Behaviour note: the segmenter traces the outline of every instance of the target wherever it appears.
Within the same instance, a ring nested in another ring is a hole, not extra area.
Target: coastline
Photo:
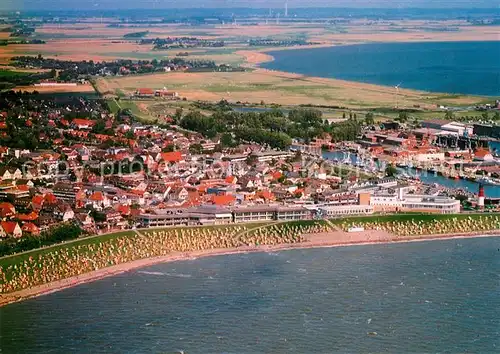
[[[204,257],[210,257],[255,252],[263,252],[284,251],[298,249],[325,248],[371,245],[446,240],[470,238],[500,237],[500,230],[444,234],[427,235],[408,237],[398,236],[381,231],[368,230],[360,233],[349,233],[337,231],[319,234],[305,235],[306,241],[301,243],[272,245],[250,246],[222,249],[214,249],[186,252],[178,252],[165,256],[144,259],[100,269],[96,271],[65,279],[6,294],[0,294],[0,307],[13,303],[18,302],[59,291],[82,284],[117,275],[136,269],[163,263],[189,260]]]
[[[301,50],[313,48],[327,48],[339,46],[340,45],[315,45],[313,46],[287,47],[285,48],[272,48],[261,50],[241,50],[234,53],[242,56],[245,62],[242,66],[251,69],[254,73],[286,80],[294,80],[299,81],[303,84],[320,85],[325,85],[326,90],[329,86],[342,89],[337,92],[338,97],[346,96],[346,99],[361,96],[365,99],[372,96],[372,101],[387,101],[386,104],[392,104],[394,97],[394,88],[390,86],[366,82],[352,81],[341,79],[307,75],[290,71],[285,71],[265,68],[261,65],[276,60],[269,52],[282,51]],[[406,88],[401,88],[398,93],[402,106],[412,106],[417,103],[423,109],[436,109],[436,103],[425,101],[433,97],[444,96],[450,96],[447,100],[447,104],[454,105],[471,105],[481,101],[490,96],[475,95],[469,94],[457,94],[446,92],[437,92]],[[357,45],[361,43],[349,43],[341,45]],[[341,102],[332,102],[332,104],[341,105]]]

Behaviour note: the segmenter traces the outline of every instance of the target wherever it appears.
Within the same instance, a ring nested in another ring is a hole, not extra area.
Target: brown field
[[[302,38],[325,45],[333,45],[355,43],[381,42],[424,41],[451,41],[496,40],[500,39],[500,26],[472,26],[460,21],[411,21],[405,20],[396,22],[357,20],[345,24],[331,25],[301,23],[290,25],[278,25],[274,24],[207,26],[192,27],[166,24],[138,27],[110,28],[108,20],[101,23],[86,23],[82,21],[75,24],[46,24],[37,29],[47,43],[39,45],[11,45],[0,48],[0,63],[6,64],[12,56],[23,54],[30,55],[42,54],[47,57],[54,57],[70,60],[94,60],[99,61],[123,58],[132,59],[159,59],[169,56],[175,56],[181,49],[154,52],[151,45],[138,45],[135,39],[123,39],[124,34],[134,32],[149,31],[148,37],[187,36],[210,39],[224,39],[229,41],[222,54],[218,48],[204,48],[188,49],[194,59],[207,59],[221,63],[240,64],[242,57],[233,52],[250,50],[246,42],[249,38],[262,37],[271,37],[283,39]],[[255,60],[251,57],[246,56],[251,64]],[[62,35],[73,38],[57,38]],[[270,49],[290,49],[292,48],[267,48]],[[0,32],[0,36],[9,34]],[[52,33],[54,38],[49,38]]]
[[[100,37],[111,39],[123,39],[124,34],[148,31],[150,33],[143,38],[159,38],[171,36],[189,36],[188,32],[193,30],[193,29],[170,24],[155,25],[139,27],[126,26],[117,28],[107,27],[108,23],[79,23],[75,24],[66,24],[62,25],[46,24],[37,29],[37,33],[38,33],[50,36],[52,34],[59,36],[61,35],[79,38]],[[209,39],[215,38],[218,36],[214,33],[213,35],[197,35],[196,38]],[[126,40],[134,42],[138,40],[138,38],[132,38]]]
[[[33,73],[47,72],[51,70],[48,69],[36,69],[22,68],[18,68],[13,66],[7,65],[0,65],[0,70],[9,70],[18,72]]]
[[[71,86],[61,86],[49,87],[27,86],[17,86],[14,90],[18,91],[19,90],[21,91],[32,92],[36,91],[40,93],[80,93],[78,92],[85,93],[91,93],[95,91],[92,85],[88,84],[81,84],[83,85]]]
[[[274,59],[272,56],[262,52],[245,50],[239,50],[241,51],[237,51],[234,53],[244,57],[246,63],[251,64],[258,64],[266,62],[271,61]]]
[[[401,89],[397,97],[394,88],[360,83],[314,77],[262,69],[257,69],[251,72],[207,73],[183,73],[179,72],[138,76],[119,77],[99,79],[97,83],[97,88],[100,93],[131,94],[138,88],[151,88],[155,89],[166,87],[179,92],[180,96],[185,97],[189,100],[218,101],[223,98],[232,102],[242,101],[257,104],[263,101],[267,104],[274,103],[282,105],[293,105],[306,104],[340,106],[352,108],[375,107],[394,107],[397,101],[399,107],[412,107],[417,105],[422,108],[435,109],[437,104],[470,104],[478,102],[482,98],[466,96],[449,96]]]
[[[500,26],[473,26],[461,21],[413,21],[405,20],[396,22],[359,20],[334,25],[301,23],[291,25],[277,24],[206,26],[192,27],[166,24],[138,27],[111,28],[106,26],[111,22],[107,20],[102,23],[83,22],[60,25],[48,24],[36,29],[48,43],[40,45],[11,45],[0,48],[0,64],[7,65],[12,56],[41,54],[46,57],[54,57],[67,60],[89,60],[100,61],[118,59],[147,59],[173,57],[180,51],[189,51],[189,59],[213,60],[218,62],[255,68],[256,64],[273,59],[264,50],[286,50],[294,47],[266,48],[250,48],[246,42],[249,38],[266,37],[281,39],[304,38],[324,46],[343,44],[378,42],[499,40]],[[139,87],[161,88],[165,87],[178,91],[180,95],[191,100],[217,101],[223,98],[233,102],[274,103],[285,105],[301,104],[332,105],[355,108],[372,107],[395,107],[410,107],[435,108],[437,104],[452,105],[468,105],[483,101],[480,97],[428,93],[401,89],[397,97],[394,88],[345,81],[312,77],[257,68],[251,72],[227,73],[171,73],[98,79],[99,92],[109,95],[128,95]],[[137,39],[127,40],[122,38],[124,34],[149,30],[148,37],[185,36],[195,36],[199,38],[219,38],[227,41],[227,46],[223,48],[174,49],[162,51],[152,51],[151,45],[137,45]],[[74,38],[55,38],[63,34]],[[52,33],[55,39],[49,39]]]

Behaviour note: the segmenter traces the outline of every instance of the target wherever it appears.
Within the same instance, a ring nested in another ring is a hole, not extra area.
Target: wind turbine
[[[398,104],[399,92],[400,87],[402,84],[402,82],[399,83],[399,84],[395,86],[396,92],[396,104],[395,108],[398,108]]]

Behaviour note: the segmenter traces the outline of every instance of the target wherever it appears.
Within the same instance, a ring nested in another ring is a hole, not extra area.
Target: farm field
[[[36,91],[40,93],[90,93],[95,92],[94,87],[90,84],[80,84],[76,86],[18,86],[14,89],[17,90],[29,92],[33,92]]]
[[[268,50],[285,49],[268,47],[264,48],[249,47],[248,40],[258,38],[272,38],[278,40],[302,39],[322,45],[332,45],[379,42],[436,41],[451,41],[498,40],[500,33],[499,26],[472,26],[463,21],[433,21],[407,20],[394,22],[382,21],[355,20],[338,24],[303,23],[283,24],[219,25],[187,26],[168,24],[156,24],[137,26],[108,27],[112,19],[107,19],[101,22],[82,22],[71,24],[43,24],[37,28],[34,38],[45,40],[46,44],[9,45],[0,48],[0,63],[8,63],[11,57],[22,54],[42,55],[70,60],[107,60],[123,58],[136,59],[158,59],[175,56],[181,49],[153,51],[151,45],[138,45],[138,38],[124,38],[125,35],[136,32],[148,32],[143,38],[160,38],[189,36],[210,40],[224,40],[227,45],[223,48],[193,48],[185,50],[196,59],[214,60],[219,63],[242,63],[243,57],[235,52],[242,50]],[[8,36],[8,32],[0,32],[0,36]]]
[[[83,60],[106,61],[118,59],[146,60],[172,58],[181,52],[188,52],[188,60],[211,60],[219,64],[250,67],[251,72],[164,73],[151,75],[101,78],[97,80],[97,90],[106,97],[125,97],[139,88],[168,88],[176,91],[188,100],[218,101],[223,98],[231,102],[248,102],[252,104],[276,104],[286,106],[302,104],[336,106],[351,109],[367,109],[375,107],[393,107],[397,104],[401,108],[419,108],[433,110],[440,105],[472,105],[484,102],[484,98],[471,96],[438,94],[401,89],[398,94],[390,87],[313,77],[258,68],[258,64],[274,59],[265,51],[293,49],[297,47],[250,47],[247,40],[259,38],[271,38],[277,40],[291,40],[298,39],[313,42],[318,46],[377,42],[498,40],[500,33],[500,26],[472,26],[465,21],[431,21],[415,20],[385,21],[353,20],[330,23],[295,23],[279,24],[271,23],[186,26],[173,24],[128,25],[112,26],[117,20],[88,18],[73,24],[44,24],[36,28],[34,38],[45,40],[46,44],[7,45],[0,48],[0,65],[8,66],[11,57],[19,55],[40,55],[67,60]],[[125,38],[128,33],[145,32],[144,38],[160,38],[189,36],[210,40],[224,40],[226,45],[222,48],[197,48],[153,50],[153,44],[139,45],[140,38]],[[122,103],[140,116],[147,117],[156,109],[148,110],[157,101],[141,102]],[[60,87],[55,92],[63,92]]]
[[[223,99],[233,102],[248,102],[254,104],[264,104],[294,105],[307,104],[336,106],[354,108],[385,107],[393,107],[397,99],[401,108],[418,106],[422,108],[435,109],[437,105],[471,105],[482,101],[482,97],[437,94],[401,89],[397,98],[395,88],[338,80],[321,78],[261,69],[256,69],[250,72],[223,72],[191,73],[179,72],[134,76],[101,78],[96,81],[98,92],[118,95],[129,95],[139,88],[146,88],[159,89],[165,87],[171,90],[178,91],[180,96],[185,97],[189,100],[216,101]]]

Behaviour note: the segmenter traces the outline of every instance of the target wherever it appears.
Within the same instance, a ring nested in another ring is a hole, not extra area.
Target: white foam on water
[[[172,273],[168,273],[149,271],[138,271],[138,273],[150,275],[165,276],[175,277],[184,278],[190,278],[191,276],[190,274]]]
[[[164,275],[173,277],[186,278],[191,278],[191,275],[189,274],[173,273],[164,273]]]
[[[144,271],[138,271],[138,273],[150,275],[165,275],[165,273],[160,272]]]

